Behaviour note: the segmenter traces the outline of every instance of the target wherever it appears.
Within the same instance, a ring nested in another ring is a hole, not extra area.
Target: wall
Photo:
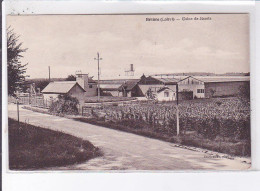
[[[245,81],[243,82],[211,82],[205,83],[205,96],[208,98],[212,97],[211,89],[215,91],[216,92],[212,95],[215,97],[222,96],[230,96],[235,95],[239,93],[239,88],[247,83],[249,83],[249,81]]]
[[[69,95],[72,97],[74,97],[78,99],[80,103],[81,102],[84,102],[85,98],[85,93],[80,87],[76,85],[77,86],[75,86],[68,92],[68,96]]]
[[[85,92],[86,90],[85,95],[86,96],[88,97],[97,96],[97,84],[89,84],[89,85],[85,86]],[[90,85],[93,87],[91,88],[90,89]]]

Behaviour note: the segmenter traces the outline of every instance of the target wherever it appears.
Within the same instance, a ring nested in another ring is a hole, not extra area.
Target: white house
[[[158,101],[172,101],[176,100],[176,92],[168,87],[166,86],[158,90],[156,96]]]

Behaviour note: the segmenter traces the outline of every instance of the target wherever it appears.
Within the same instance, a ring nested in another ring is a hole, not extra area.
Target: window
[[[164,97],[169,97],[169,92],[164,92]]]
[[[89,88],[92,88],[92,85],[89,85]]]

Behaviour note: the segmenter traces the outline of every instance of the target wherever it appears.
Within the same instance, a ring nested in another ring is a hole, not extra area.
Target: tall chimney
[[[130,64],[130,71],[134,71],[133,64]]]

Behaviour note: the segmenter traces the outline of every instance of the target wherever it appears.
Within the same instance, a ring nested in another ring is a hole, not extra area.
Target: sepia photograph
[[[197,14],[109,14],[63,15],[6,15],[8,106],[8,167],[10,171],[71,171],[76,170],[92,172],[97,171],[135,172],[146,171],[159,172],[194,170],[250,170],[251,166],[250,67],[250,45],[249,14],[242,13]]]

